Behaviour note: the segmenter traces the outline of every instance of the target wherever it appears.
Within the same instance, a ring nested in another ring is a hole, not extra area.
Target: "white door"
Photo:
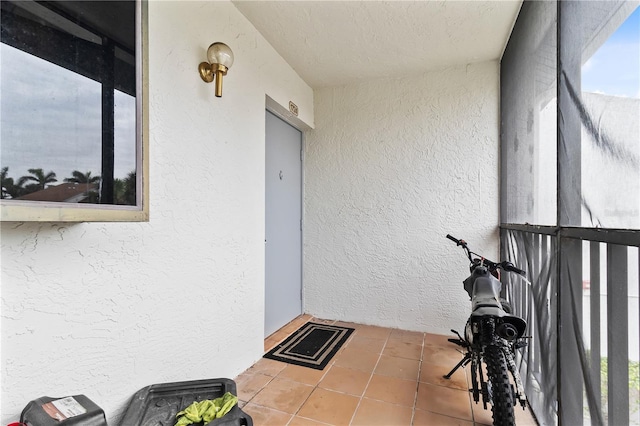
[[[274,115],[266,111],[266,201],[265,272],[265,337],[271,334],[302,313],[302,279],[301,256],[302,241],[301,226],[301,208],[302,168],[301,158],[302,136],[301,132]]]

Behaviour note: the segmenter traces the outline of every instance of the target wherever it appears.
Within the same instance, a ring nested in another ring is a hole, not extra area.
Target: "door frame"
[[[301,132],[300,151],[300,216],[301,220],[300,233],[300,299],[301,307],[300,305],[301,314],[305,314],[304,291],[304,245],[305,239],[304,235],[305,213],[304,208],[305,186],[305,156],[306,152],[305,131],[311,128],[267,95],[265,110]],[[264,293],[266,293],[266,260],[265,258],[264,285]],[[264,144],[266,154],[266,123],[265,121]],[[265,304],[263,314],[263,333],[264,331],[264,321],[266,310]],[[266,181],[265,183],[265,214],[266,212]],[[266,243],[266,221],[264,239]],[[266,164],[266,155],[265,157],[265,166]]]

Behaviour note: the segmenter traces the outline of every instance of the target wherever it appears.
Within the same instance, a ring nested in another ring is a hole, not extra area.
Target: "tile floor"
[[[442,378],[462,357],[455,345],[447,341],[447,336],[323,320],[302,315],[265,340],[266,352],[309,320],[352,327],[355,331],[325,369],[320,371],[263,358],[235,379],[241,408],[253,418],[255,426],[368,425],[492,425],[491,412],[474,403],[468,391],[467,372],[460,368],[449,381]],[[519,426],[538,425],[530,412],[517,408],[516,421]]]

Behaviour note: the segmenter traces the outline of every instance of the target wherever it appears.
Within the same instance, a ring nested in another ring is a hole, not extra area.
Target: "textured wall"
[[[583,200],[582,215],[582,226],[627,229],[640,229],[640,119],[640,99],[582,92],[581,97],[586,112],[597,125],[598,141],[582,125],[581,134],[581,153],[582,157],[581,196]]]
[[[469,305],[461,284],[468,264],[461,250],[444,237],[448,233],[467,240],[476,250],[490,258],[497,258],[498,188],[498,65],[495,61],[427,73],[413,78],[371,81],[356,85],[318,90],[314,93],[316,129],[306,133],[305,188],[304,300],[306,312],[322,317],[416,330],[445,333],[452,327],[461,329],[468,314]]]
[[[43,396],[85,394],[104,409],[113,425],[135,391],[147,385],[161,382],[235,376],[256,361],[263,353],[264,253],[264,125],[265,93],[286,107],[290,98],[300,107],[300,119],[313,126],[313,95],[311,90],[229,2],[176,2],[150,1],[149,5],[150,219],[149,223],[2,224],[1,344],[2,425],[15,420],[28,401]],[[237,60],[224,81],[224,97],[215,99],[212,85],[201,82],[196,65],[206,58],[208,44],[222,40],[233,48]]]

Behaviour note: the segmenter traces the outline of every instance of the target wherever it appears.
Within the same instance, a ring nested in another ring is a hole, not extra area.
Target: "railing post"
[[[628,334],[628,248],[625,246],[609,244],[607,254],[607,327],[608,387],[607,391],[608,399],[608,416],[610,425],[629,425],[629,357]]]
[[[600,304],[601,293],[600,286],[600,243],[591,241],[590,244],[590,324],[591,328],[590,333],[590,372],[592,383],[594,396],[594,400],[600,402],[601,398],[601,343],[600,328],[601,318],[600,313],[601,309]]]
[[[578,341],[581,330],[579,326],[582,319],[582,246],[581,241],[576,239],[560,238],[560,253],[559,257],[560,269],[559,303],[558,312],[558,359],[557,370],[559,381],[558,385],[559,419],[559,425],[574,425],[583,424],[583,384]]]

